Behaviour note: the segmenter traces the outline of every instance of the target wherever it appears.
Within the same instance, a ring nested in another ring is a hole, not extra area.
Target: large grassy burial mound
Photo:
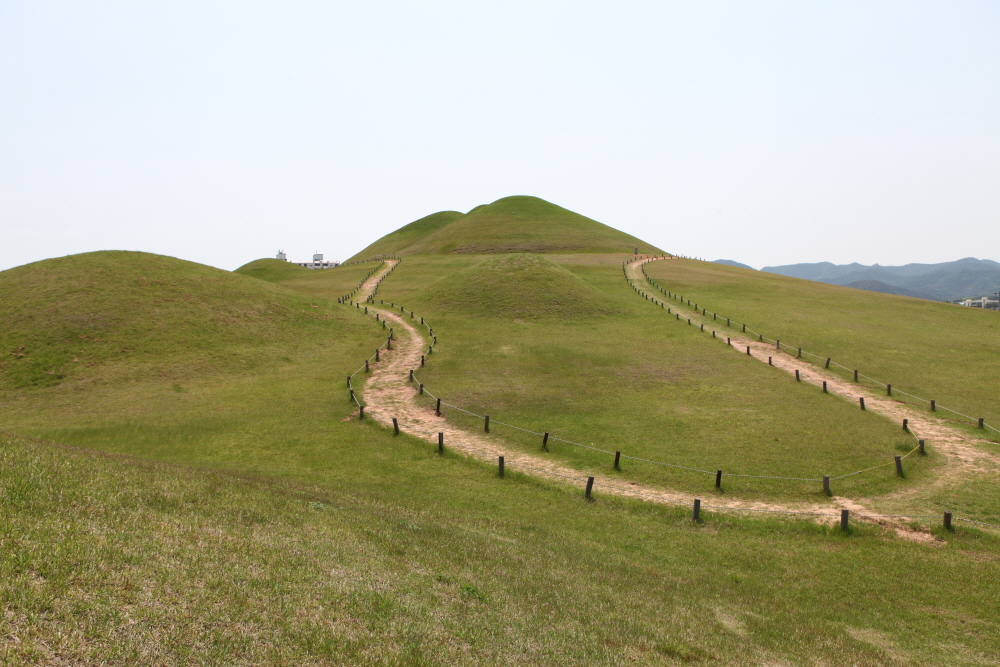
[[[0,387],[12,388],[55,385],[69,378],[96,377],[109,364],[134,370],[152,363],[180,370],[184,361],[198,354],[221,366],[248,360],[248,351],[271,343],[291,343],[331,318],[329,306],[266,282],[174,258],[139,252],[103,251],[41,261],[0,272],[0,349],[5,353],[0,361]]]
[[[620,312],[620,308],[602,293],[565,268],[542,256],[526,254],[512,254],[492,257],[452,275],[414,295],[415,302],[427,304],[443,314],[455,314],[470,318],[488,318],[526,321],[559,320],[584,322]]]
[[[367,258],[375,254],[392,252],[404,255],[527,253],[632,253],[637,246],[641,253],[659,253],[658,249],[632,236],[589,218],[536,197],[514,196],[500,199],[490,204],[478,206],[465,215],[451,211],[441,212],[414,222],[384,237],[354,257]]]

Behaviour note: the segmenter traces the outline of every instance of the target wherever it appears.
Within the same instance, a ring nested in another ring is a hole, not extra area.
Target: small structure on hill
[[[324,255],[320,253],[315,253],[311,262],[292,262],[307,269],[326,269],[333,268],[340,265],[340,262],[335,260],[324,260]],[[281,261],[287,261],[287,255],[284,251],[279,250],[275,258]]]

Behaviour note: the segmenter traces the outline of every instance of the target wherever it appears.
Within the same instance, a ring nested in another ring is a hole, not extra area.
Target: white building
[[[340,265],[340,262],[335,260],[323,260],[323,254],[318,253],[313,255],[313,259],[312,262],[293,262],[296,264],[308,269],[326,269],[333,268]],[[288,261],[286,253],[280,249],[275,258],[282,261]]]
[[[1000,305],[1000,301],[994,300],[990,300],[987,296],[980,299],[968,299],[961,302],[961,305],[972,307],[987,308],[993,306]]]

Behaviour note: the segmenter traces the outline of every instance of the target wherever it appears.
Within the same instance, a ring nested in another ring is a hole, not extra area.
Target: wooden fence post
[[[854,371],[854,382],[858,383],[858,371],[856,368]]]
[[[892,386],[891,384],[887,384],[886,387],[887,392],[887,396],[892,396]]]
[[[721,470],[717,470],[716,476],[716,480],[715,485],[717,489],[721,489],[722,472],[724,472]]]
[[[498,456],[498,475],[500,479],[504,478],[504,456]]]
[[[594,477],[590,476],[592,477],[588,477],[585,493],[585,497],[587,500],[591,500],[592,489],[594,482]]]
[[[824,393],[828,393],[827,381],[824,380],[823,383],[823,391]]]
[[[424,355],[421,355],[421,367],[424,367],[425,363],[425,359]]]
[[[985,418],[982,417],[978,418],[978,428],[983,429],[985,428],[984,423],[984,419]]]
[[[922,438],[918,442],[919,448],[919,452],[922,456],[926,454],[925,447],[925,442]]]
[[[747,355],[748,355],[752,356],[751,351],[751,347],[749,346],[747,346]]]
[[[364,418],[364,405],[360,405],[359,408],[359,420],[363,420]]]
[[[394,431],[394,435],[399,435],[399,427],[398,423],[397,418],[392,418],[393,425]]]
[[[444,449],[444,436],[443,432],[438,432],[438,453],[443,455]]]
[[[413,369],[410,369],[409,374],[409,381],[412,382],[416,379],[414,377],[414,373]]]
[[[768,363],[769,365],[773,365],[773,359],[770,355],[768,358]]]
[[[842,531],[847,532],[849,529],[849,517],[850,511],[847,509],[841,509],[841,517],[840,526]]]
[[[700,520],[700,512],[701,500],[696,498],[693,503],[692,520],[696,522]]]
[[[545,432],[543,436],[542,447],[543,450],[548,451],[547,442],[548,442],[549,434],[548,432]]]
[[[861,410],[864,411],[866,410],[864,397],[859,397],[860,405]]]
[[[898,454],[894,458],[895,466],[897,474],[900,478],[904,476],[901,458]]]
[[[616,451],[615,456],[614,466],[613,466],[615,470],[620,470],[620,451]]]
[[[905,418],[902,421],[902,426],[903,430],[907,432],[909,431],[908,426],[908,420],[909,419]]]
[[[366,359],[365,362],[365,372],[368,373],[369,371],[369,360]]]
[[[376,349],[375,353],[376,361],[376,362],[380,361],[380,349]]]
[[[489,433],[489,428],[490,416],[486,414],[485,419],[484,426],[486,434],[487,433]]]
[[[424,392],[424,387],[423,383],[420,383],[419,386],[419,393],[421,396]]]
[[[936,402],[933,398],[930,401],[930,410],[932,411],[936,411]]]
[[[823,490],[826,495],[831,495],[830,488],[830,479],[829,475],[823,475]]]
[[[827,358],[825,366],[825,368],[829,369],[831,361],[831,358]]]
[[[801,381],[800,373],[799,369],[796,369],[795,372],[795,376],[797,381]]]
[[[953,530],[952,525],[952,512],[944,512],[943,517],[943,525],[945,529],[950,531]]]
[[[435,413],[436,411],[436,416],[440,417],[441,415],[441,399],[437,398],[436,408]]]

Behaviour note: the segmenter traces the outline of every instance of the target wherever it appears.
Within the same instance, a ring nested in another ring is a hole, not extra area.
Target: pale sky
[[[538,196],[642,238],[671,252],[763,265],[821,261],[894,264],[1000,257],[1000,2],[808,2],[544,2],[284,2],[0,0],[0,269],[50,257],[102,249],[144,250],[230,269],[283,248],[294,261],[322,251],[328,259],[344,259],[385,233],[438,209],[462,210],[516,193]]]

